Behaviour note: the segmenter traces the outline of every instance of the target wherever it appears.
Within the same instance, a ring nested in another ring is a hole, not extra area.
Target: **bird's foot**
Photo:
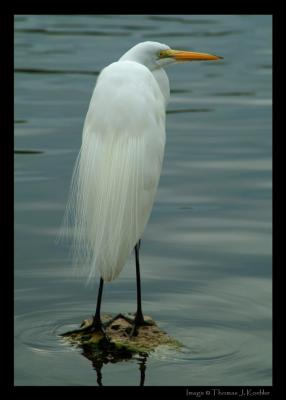
[[[98,334],[98,335],[102,336],[101,342],[106,344],[110,343],[110,340],[106,332],[104,325],[101,321],[102,320],[96,320],[94,317],[91,325],[88,326],[83,328],[81,331],[85,334],[90,335],[94,335]]]
[[[145,326],[150,326],[154,325],[154,322],[152,320],[150,321],[144,319],[143,315],[139,315],[139,317],[136,313],[134,320],[133,318],[132,326],[131,330],[128,335],[129,339],[138,336],[139,332],[139,328]]]
[[[117,326],[116,322],[117,320],[122,319],[128,322],[128,327],[126,329],[125,334],[129,339],[138,335],[139,329],[141,327],[146,326],[150,326],[154,325],[154,321],[150,319],[144,319],[143,315],[132,314],[126,315],[120,313],[105,323],[103,324],[105,328],[118,329],[120,325],[121,326],[120,322]]]
[[[134,317],[129,317],[126,315],[120,313],[118,314],[110,320],[105,323],[104,322],[104,327],[106,328],[112,325],[116,320],[121,319],[125,320],[127,322],[132,325],[134,321]]]

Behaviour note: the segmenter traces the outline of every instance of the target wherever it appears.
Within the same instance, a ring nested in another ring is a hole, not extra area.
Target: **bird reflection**
[[[140,360],[139,364],[140,376],[140,381],[139,386],[144,386],[145,380],[146,363],[148,355],[146,354],[145,354],[141,356],[139,360]]]
[[[95,349],[89,345],[81,345],[82,355],[91,361],[93,367],[96,372],[97,376],[97,382],[98,386],[103,386],[102,368],[104,364],[121,362],[131,360],[133,356],[133,353],[127,350],[115,351],[117,352],[112,351]],[[139,386],[144,386],[145,380],[146,364],[148,356],[148,353],[140,352],[138,355],[138,362],[139,366],[140,376]]]

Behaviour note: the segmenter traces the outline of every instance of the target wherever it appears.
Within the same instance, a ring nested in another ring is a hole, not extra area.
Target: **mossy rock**
[[[132,329],[132,319],[134,319],[134,314],[129,314],[123,315],[119,314],[115,319],[108,315],[102,315],[102,321],[108,326],[104,329],[109,340],[108,343],[101,332],[94,332],[92,333],[88,330],[92,323],[92,319],[88,319],[83,321],[79,329],[67,332],[61,335],[69,343],[81,346],[86,351],[96,354],[106,357],[126,359],[130,358],[135,354],[147,354],[159,346],[164,345],[173,348],[178,349],[183,346],[181,343],[167,335],[167,333],[161,330],[152,318],[148,316],[144,316],[144,320],[149,324],[138,328],[137,335],[130,337],[130,333]]]

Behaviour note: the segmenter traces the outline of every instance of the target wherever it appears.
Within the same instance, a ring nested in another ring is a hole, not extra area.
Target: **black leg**
[[[101,330],[102,332],[102,324],[100,315],[101,303],[102,298],[103,286],[104,282],[102,278],[101,278],[98,292],[97,303],[96,312],[94,316],[92,326],[94,330]]]
[[[142,310],[141,299],[141,288],[140,271],[139,256],[139,252],[140,244],[141,240],[139,240],[137,244],[135,246],[135,259],[136,267],[137,289],[137,309],[133,323],[133,326],[130,334],[129,337],[136,336],[138,335],[138,328],[141,326],[149,326],[153,325],[153,323],[148,321],[145,321],[144,318]]]
[[[136,271],[137,291],[137,309],[135,317],[135,321],[134,321],[136,326],[139,326],[144,324],[144,319],[142,311],[141,296],[141,287],[140,270],[139,257],[140,239],[139,241],[135,246],[135,255]]]

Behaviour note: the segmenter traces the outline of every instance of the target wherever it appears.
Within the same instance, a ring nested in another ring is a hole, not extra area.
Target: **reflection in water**
[[[81,345],[80,347],[82,350],[82,355],[91,361],[92,365],[96,372],[97,376],[97,380],[98,386],[103,386],[102,379],[102,368],[104,364],[121,362],[131,360],[133,356],[131,352],[126,350],[118,352],[111,352],[107,350],[103,350],[95,349],[91,346],[87,345]],[[148,357],[147,353],[142,352],[138,354],[138,362],[139,366],[140,376],[139,386],[144,386],[145,379],[146,363]]]
[[[140,382],[139,386],[144,386],[145,379],[146,363],[148,355],[146,354],[143,354],[139,360],[140,378]]]

